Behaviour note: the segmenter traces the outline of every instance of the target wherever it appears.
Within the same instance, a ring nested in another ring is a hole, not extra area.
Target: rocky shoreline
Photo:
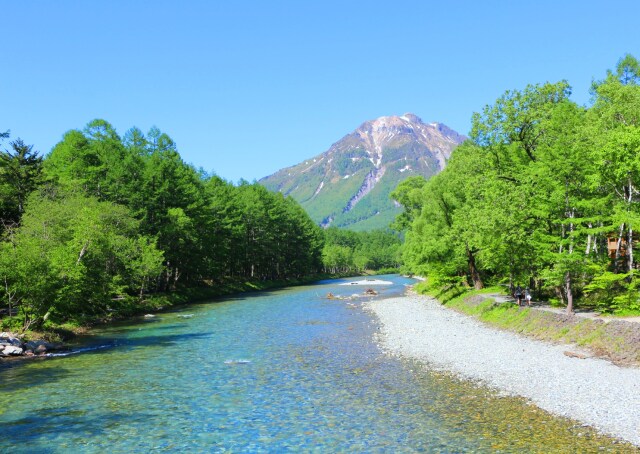
[[[489,327],[472,318],[446,308],[433,298],[413,294],[402,297],[370,301],[365,307],[376,315],[382,325],[378,341],[384,350],[391,354],[420,360],[429,369],[452,372],[459,376],[494,388],[505,394],[522,396],[546,411],[577,420],[608,434],[640,446],[640,369],[620,367],[602,359],[588,358],[579,354],[579,349],[572,347],[578,356],[566,355],[567,345],[553,345]]]
[[[45,356],[50,352],[62,350],[64,348],[60,345],[41,340],[25,341],[13,333],[7,332],[0,332],[0,358],[11,358],[28,357]]]

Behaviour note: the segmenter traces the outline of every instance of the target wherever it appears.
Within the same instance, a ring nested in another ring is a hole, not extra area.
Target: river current
[[[624,451],[628,448],[570,420],[554,417],[519,399],[502,397],[496,392],[385,354],[374,343],[378,326],[374,317],[362,309],[362,302],[370,298],[326,299],[328,292],[344,297],[363,292],[367,287],[338,285],[349,280],[334,280],[303,287],[233,296],[107,327],[75,347],[77,353],[51,358],[0,363],[0,452],[325,452],[569,452]],[[413,280],[397,276],[382,276],[394,285],[374,287],[384,296],[399,296]]]

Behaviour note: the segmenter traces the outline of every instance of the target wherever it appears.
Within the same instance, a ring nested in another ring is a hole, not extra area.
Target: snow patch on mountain
[[[347,205],[342,212],[345,213],[353,209],[356,204],[363,198],[373,189],[383,176],[386,171],[386,167],[382,167],[368,173],[363,183],[356,194],[350,199]]]
[[[313,196],[314,197],[318,195],[324,186],[324,181],[322,181],[316,190]]]

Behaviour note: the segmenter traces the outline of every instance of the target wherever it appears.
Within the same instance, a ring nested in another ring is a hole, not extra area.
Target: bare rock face
[[[400,116],[386,116],[364,123],[354,131],[335,143],[324,153],[262,179],[260,183],[269,189],[291,196],[299,202],[316,222],[324,226],[333,225],[361,230],[365,230],[387,226],[402,209],[388,197],[392,190],[403,180],[410,176],[421,175],[427,178],[439,172],[445,167],[453,149],[467,138],[439,123],[425,123],[413,113]]]

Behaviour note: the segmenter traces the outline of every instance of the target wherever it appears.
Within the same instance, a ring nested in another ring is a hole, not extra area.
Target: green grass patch
[[[625,317],[636,316],[640,316],[640,310],[630,309],[621,309],[610,315],[617,317]]]

